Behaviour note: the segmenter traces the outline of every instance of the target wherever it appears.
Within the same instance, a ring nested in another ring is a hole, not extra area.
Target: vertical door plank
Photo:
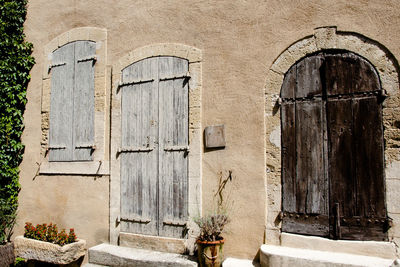
[[[343,216],[353,216],[355,211],[356,201],[354,193],[355,185],[354,160],[353,150],[352,117],[352,113],[351,100],[332,100],[327,102],[327,118],[328,128],[329,150],[328,156],[329,160],[330,194],[330,207],[333,208],[335,203],[339,203],[340,213]]]
[[[188,163],[187,152],[168,150],[168,148],[188,146],[188,85],[187,80],[183,78],[178,79],[161,80],[159,84],[160,104],[159,110],[160,124],[160,191],[160,235],[181,238],[183,237],[183,226],[167,224],[170,222],[176,223],[187,221],[187,195]],[[173,77],[185,74],[188,70],[188,65],[187,61],[179,58],[171,57],[160,57],[159,73],[160,77]]]
[[[292,66],[285,75],[285,76],[281,89],[281,98],[284,99],[293,99],[295,98],[296,82],[296,64]]]
[[[357,203],[359,203],[357,209],[358,215],[369,217],[385,217],[386,213],[385,204],[383,168],[384,164],[383,159],[383,139],[382,116],[381,112],[373,112],[381,109],[381,104],[378,103],[375,96],[370,98],[362,99],[353,101],[354,123],[354,133],[355,151],[358,151],[355,155],[355,171],[357,182]]]
[[[157,108],[158,104],[158,99],[157,82],[147,82],[127,86],[122,88],[122,148],[141,148],[152,147],[153,150],[146,152],[128,152],[120,154],[121,160],[121,218],[130,220],[128,221],[122,221],[121,230],[129,232],[154,235],[158,235],[158,227],[157,223],[158,219],[158,195],[157,191],[158,181],[158,146],[156,140],[158,139],[157,120],[158,112]],[[123,81],[142,80],[147,80],[153,78],[157,78],[157,58],[150,58],[137,62],[123,70]]]
[[[353,87],[354,87],[354,92],[367,92],[380,90],[380,84],[378,75],[376,71],[371,64],[366,59],[362,58],[359,56],[357,56],[359,61],[357,66],[356,67],[357,73],[353,76],[357,78],[353,80],[355,81],[355,83]],[[356,57],[356,55],[352,54],[351,57]]]
[[[323,60],[321,55],[315,55],[306,58],[301,61],[297,63],[296,74],[296,79],[297,85],[295,94],[296,98],[311,98],[315,96],[322,96],[322,85],[321,81],[320,68],[322,64]]]
[[[352,93],[352,78],[354,71],[353,65],[351,64],[354,60],[345,56],[345,55],[341,53],[339,54],[328,54],[325,56],[324,67],[324,74],[326,86],[327,95],[330,96],[347,94]]]
[[[295,103],[283,103],[281,107],[281,118],[282,140],[282,207],[283,211],[290,212],[297,212],[296,205],[296,140],[295,107]]]
[[[72,161],[73,138],[72,134],[73,124],[73,101],[74,79],[74,44],[70,43],[54,51],[52,60],[53,64],[65,63],[66,64],[52,68],[51,89],[50,125],[49,140],[50,147],[58,147],[50,150],[49,157],[49,161]]]
[[[387,240],[387,233],[383,224],[377,226],[373,223],[368,223],[368,219],[374,221],[374,218],[386,218],[385,193],[385,188],[383,172],[384,168],[383,156],[383,132],[381,106],[376,97],[369,97],[371,98],[357,99],[353,101],[354,144],[355,156],[355,177],[356,183],[354,192],[357,203],[355,212],[355,216],[363,218],[367,223],[357,227],[351,227],[345,238],[361,240],[376,240],[378,241]]]
[[[297,183],[296,194],[296,206],[297,212],[311,214],[327,214],[325,202],[326,198],[325,194],[326,190],[325,178],[324,155],[324,131],[322,123],[322,100],[315,100],[317,101],[296,102],[296,134],[297,150],[296,179]]]
[[[81,60],[95,55],[96,50],[96,46],[94,42],[86,41],[78,41],[74,43],[75,45],[75,71],[74,94],[73,102],[74,102],[73,118],[74,122],[73,148],[74,160],[79,161],[87,161],[92,160],[92,154],[93,150],[88,146],[94,144],[94,61],[90,60],[82,61]]]

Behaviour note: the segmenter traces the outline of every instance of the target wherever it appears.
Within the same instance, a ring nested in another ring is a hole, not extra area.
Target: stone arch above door
[[[122,80],[122,72],[127,66],[144,59],[154,57],[175,57],[184,59],[188,61],[189,91],[189,148],[188,195],[188,211],[189,219],[201,215],[201,128],[201,74],[202,54],[200,49],[182,44],[160,43],[162,44],[154,44],[136,49],[132,51],[120,59],[113,67],[112,86],[111,117],[112,125],[111,130],[112,134],[111,149],[111,177],[110,200],[110,243],[117,244],[119,237],[119,224],[117,223],[120,209],[120,187],[119,158],[117,154],[121,141],[121,101],[120,84]],[[187,244],[194,243],[194,236],[190,236],[190,225],[188,225],[189,230]]]
[[[313,34],[292,44],[278,56],[268,71],[265,92],[265,118],[266,140],[266,182],[268,197],[266,232],[265,241],[270,244],[281,244],[281,226],[279,215],[281,208],[281,165],[280,130],[280,114],[279,109],[280,101],[279,96],[285,74],[291,66],[308,55],[324,50],[338,49],[353,52],[368,60],[377,70],[382,88],[388,95],[383,105],[383,121],[385,129],[385,139],[386,145],[384,153],[385,154],[386,196],[388,213],[395,225],[400,223],[400,216],[395,215],[400,212],[400,206],[395,201],[393,190],[400,190],[400,185],[396,181],[399,175],[394,171],[399,164],[398,158],[400,154],[400,150],[397,146],[394,133],[398,133],[394,122],[400,120],[400,113],[396,108],[399,103],[399,66],[393,55],[382,45],[357,33],[337,31],[337,27],[323,27],[315,29]],[[389,231],[389,240],[397,239],[400,235],[393,227]]]

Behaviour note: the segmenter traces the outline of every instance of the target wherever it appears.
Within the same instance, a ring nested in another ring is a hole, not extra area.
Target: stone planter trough
[[[76,242],[61,246],[47,242],[32,239],[21,236],[17,236],[14,241],[15,249],[15,255],[23,258],[29,260],[33,260],[55,264],[69,264],[76,261],[80,258],[85,255],[86,251],[86,241],[79,239]]]

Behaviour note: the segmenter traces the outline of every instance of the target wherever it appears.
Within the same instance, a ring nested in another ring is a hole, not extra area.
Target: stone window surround
[[[190,77],[189,84],[189,154],[188,195],[189,237],[185,242],[187,248],[194,244],[196,235],[191,232],[192,219],[201,215],[201,152],[202,142],[201,119],[201,101],[202,83],[201,79],[202,55],[201,50],[194,47],[182,44],[168,43],[159,43],[137,48],[124,56],[113,66],[112,85],[111,119],[113,123],[111,129],[111,173],[110,196],[110,244],[118,244],[119,240],[120,228],[117,222],[120,212],[120,159],[116,155],[121,143],[121,95],[118,91],[119,82],[122,80],[122,70],[131,64],[146,58],[158,56],[172,56],[187,59],[189,63],[189,73]],[[160,235],[159,239],[164,239]]]
[[[42,82],[41,125],[42,134],[41,143],[41,154],[42,158],[39,170],[39,174],[61,174],[84,175],[105,175],[109,174],[108,137],[109,111],[108,105],[109,101],[109,93],[110,89],[107,85],[111,75],[110,69],[106,68],[107,34],[106,29],[91,27],[81,27],[79,28],[74,28],[56,37],[47,44],[44,49],[44,61]],[[48,161],[48,150],[49,120],[51,95],[51,69],[49,72],[49,67],[52,63],[52,54],[55,50],[64,45],[79,40],[96,41],[95,84],[95,109],[94,130],[95,134],[94,143],[96,148],[93,153],[93,161],[51,162]]]
[[[308,237],[301,236],[281,233],[281,224],[278,219],[281,208],[281,161],[279,96],[285,73],[294,64],[302,58],[310,54],[326,49],[338,49],[353,52],[365,58],[374,66],[378,73],[382,88],[388,95],[383,104],[383,121],[385,130],[384,135],[385,141],[388,141],[396,130],[391,120],[400,119],[400,114],[392,115],[400,112],[397,108],[399,103],[399,79],[398,74],[399,66],[393,55],[381,44],[357,33],[340,31],[334,26],[315,28],[314,34],[306,37],[294,43],[278,56],[268,71],[265,92],[265,120],[266,142],[266,179],[265,183],[267,191],[267,215],[265,235],[265,243],[275,245],[300,244],[299,242],[309,243],[314,241],[306,241]],[[400,188],[400,149],[395,147],[389,147],[385,145],[385,167],[386,201],[388,216],[393,219],[393,226],[389,231],[389,240],[400,245],[400,231],[396,230],[396,225],[400,225],[400,207],[396,193]],[[345,250],[360,241],[339,241]],[[389,242],[380,242],[366,241],[372,246],[387,246]]]

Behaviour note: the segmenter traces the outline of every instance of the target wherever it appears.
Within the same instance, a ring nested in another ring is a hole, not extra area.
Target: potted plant
[[[200,233],[196,242],[198,249],[198,255],[199,263],[201,267],[209,266],[216,267],[221,266],[223,261],[223,251],[224,239],[221,235],[225,225],[229,222],[229,218],[223,214],[209,214],[195,221],[200,227]]]
[[[227,215],[227,210],[226,205],[224,202],[224,197],[223,192],[228,181],[232,181],[232,171],[229,171],[228,177],[224,179],[221,171],[219,174],[219,182],[218,189],[214,196],[218,198],[217,207],[214,212],[208,214],[195,220],[200,229],[200,233],[196,241],[198,252],[198,258],[200,267],[217,267],[221,266],[224,258],[223,253],[224,239],[222,235],[225,225],[229,223],[230,219]]]
[[[67,233],[64,229],[58,232],[57,225],[50,223],[49,225],[45,224],[38,224],[35,228],[31,223],[27,222],[25,226],[25,231],[24,236],[19,236],[15,238],[15,254],[21,257],[31,261],[43,262],[62,265],[69,264],[73,265],[80,260],[86,254],[86,240],[77,239],[73,228]]]
[[[0,266],[8,266],[13,263],[15,259],[14,252],[14,244],[10,240],[11,236],[13,232],[13,228],[15,224],[16,216],[16,206],[11,203],[11,201],[7,201],[3,199],[0,199]]]

